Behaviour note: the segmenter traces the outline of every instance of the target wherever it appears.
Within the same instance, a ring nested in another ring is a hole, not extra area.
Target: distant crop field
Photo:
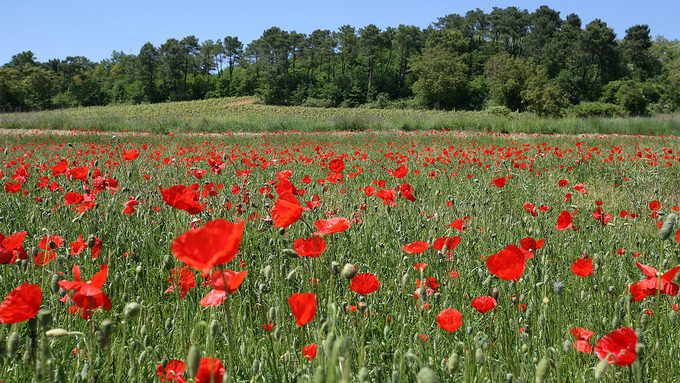
[[[154,104],[101,106],[36,112],[0,114],[0,129],[82,130],[117,131],[145,131],[157,133],[198,132],[223,132],[350,131],[491,131],[499,133],[551,133],[582,134],[603,133],[680,136],[680,119],[675,115],[664,115],[653,117],[582,118],[568,117],[557,119],[539,118],[528,113],[502,112],[492,108],[486,111],[454,111],[399,109],[330,108],[276,106],[260,104],[256,96],[227,98]]]
[[[678,272],[680,265],[679,209],[680,139],[670,136],[507,134],[488,132],[268,132],[253,134],[130,134],[67,131],[63,134],[6,132],[0,138],[2,161],[0,203],[0,380],[7,382],[146,382],[150,381],[253,382],[490,382],[676,381],[679,376]],[[225,106],[254,113],[264,106]],[[131,109],[130,118],[144,118],[140,109]],[[270,107],[274,110],[310,112],[306,109]],[[215,101],[191,105],[208,109]]]

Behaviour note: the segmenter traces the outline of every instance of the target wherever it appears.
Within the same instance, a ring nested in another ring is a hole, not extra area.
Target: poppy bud
[[[57,338],[62,337],[68,334],[68,331],[62,328],[57,328],[46,331],[45,334],[48,337]]]
[[[514,379],[514,375],[511,373],[507,373],[506,376],[506,382],[511,383],[512,383]]]
[[[268,265],[263,269],[263,273],[265,277],[265,280],[269,281],[270,280],[271,280],[273,273],[273,267],[272,269],[271,265]]]
[[[392,383],[399,383],[400,381],[400,374],[399,370],[396,370],[396,369],[392,371],[392,374],[391,379]]]
[[[219,322],[215,319],[214,319],[210,322],[209,327],[209,335],[211,339],[216,339],[219,334],[220,329],[219,324]]]
[[[595,369],[594,375],[596,379],[598,379],[602,377],[607,372],[609,365],[608,359],[614,355],[610,352],[605,358],[601,360],[596,364]]]
[[[659,232],[659,238],[663,241],[669,238],[674,228],[675,223],[677,218],[677,214],[669,214],[664,221],[663,225],[660,231]]]
[[[194,344],[190,348],[187,356],[186,365],[186,369],[185,371],[190,378],[195,377],[199,367],[201,356],[201,352],[198,346]]]
[[[92,248],[95,244],[96,240],[94,235],[90,235],[88,238],[88,242],[87,243],[88,247]]]
[[[536,371],[535,382],[538,383],[544,383],[546,380],[549,374],[550,370],[550,363],[548,359],[544,357],[539,362],[537,366]]]
[[[454,373],[458,370],[460,363],[459,357],[457,352],[454,350],[450,355],[448,359],[446,367],[449,374],[453,374]]]
[[[337,275],[340,271],[340,266],[339,262],[335,261],[332,261],[330,270],[333,275]]]
[[[275,307],[272,306],[268,311],[268,317],[271,321],[272,320],[275,318],[276,311]]]
[[[528,352],[529,348],[527,344],[522,344],[521,349],[522,353],[526,353],[525,354]]]
[[[402,289],[404,289],[409,282],[409,275],[408,273],[404,273],[402,277],[401,283],[402,285]]]
[[[351,279],[355,277],[357,272],[356,267],[352,264],[349,263],[345,264],[342,270],[342,275],[347,279]]]
[[[16,355],[17,350],[19,341],[19,334],[16,332],[12,332],[9,336],[9,337],[7,341],[7,354],[10,359],[13,359]]]
[[[126,306],[124,310],[124,315],[129,318],[132,319],[136,318],[139,315],[141,308],[140,304],[136,302],[131,302],[126,305]]]
[[[164,326],[166,331],[168,332],[172,331],[172,330],[174,323],[172,318],[167,318]]]
[[[417,375],[418,383],[439,383],[439,379],[434,370],[429,367],[425,367],[421,368]]]
[[[284,228],[280,228],[279,233],[280,236],[284,236],[286,233],[286,229]]]
[[[260,369],[260,365],[258,359],[254,359],[252,364],[251,369],[253,375],[257,375],[258,374]]]
[[[297,274],[298,268],[296,267],[295,269],[291,270],[288,274],[286,278],[286,280],[290,280],[294,278]]]
[[[483,365],[485,362],[485,356],[483,351],[481,348],[477,348],[475,352],[475,360],[478,365]]]
[[[619,328],[620,326],[620,318],[617,316],[615,316],[612,320],[612,324],[613,328]]]
[[[173,257],[168,254],[166,254],[163,259],[163,267],[165,270],[169,270],[173,268],[174,266],[174,257]]]
[[[358,306],[359,310],[363,313],[367,310],[368,304],[365,302],[359,302]]]
[[[367,382],[369,377],[369,371],[366,367],[362,367],[359,371],[358,374],[359,382],[364,383],[362,382]]]
[[[491,294],[494,299],[497,300],[499,296],[499,289],[496,287],[494,287]]]
[[[412,348],[410,348],[407,350],[406,357],[407,359],[412,362],[416,362],[418,359],[417,355],[414,352]]]
[[[573,349],[573,345],[571,341],[567,340],[565,340],[563,344],[563,349],[565,353],[570,353]]]
[[[289,257],[294,258],[298,258],[299,256],[295,250],[291,249],[284,249],[283,251],[283,255]]]

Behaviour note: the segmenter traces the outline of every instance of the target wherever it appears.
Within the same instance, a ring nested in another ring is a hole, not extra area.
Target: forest
[[[195,36],[169,39],[159,47],[146,42],[136,55],[114,50],[111,57],[98,63],[82,56],[38,62],[31,50],[19,53],[0,68],[0,111],[11,112],[100,105],[152,103],[256,95],[266,104],[324,107],[409,108],[455,110],[492,110],[497,113],[528,112],[543,117],[645,115],[676,112],[680,106],[680,41],[652,35],[647,24],[632,25],[621,40],[603,20],[596,19],[584,26],[579,15],[570,14],[563,18],[558,11],[543,5],[533,12],[515,7],[495,8],[489,13],[480,9],[440,17],[426,28],[404,24],[382,30],[372,23],[361,28],[345,24],[336,30],[315,30],[308,34],[271,27],[246,46],[235,35],[201,41]]]

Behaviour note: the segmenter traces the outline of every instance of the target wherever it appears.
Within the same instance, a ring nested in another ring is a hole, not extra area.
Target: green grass
[[[318,382],[317,376],[335,376],[329,381],[391,381],[412,382],[424,366],[432,368],[441,381],[502,382],[512,373],[513,381],[534,381],[539,360],[546,358],[550,366],[549,382],[593,382],[597,356],[563,349],[576,340],[568,331],[576,325],[596,332],[590,344],[619,327],[629,326],[639,331],[638,358],[631,367],[611,366],[601,381],[675,381],[680,370],[680,325],[671,306],[679,298],[666,295],[633,303],[625,287],[644,278],[635,260],[665,271],[680,263],[680,245],[674,240],[660,242],[648,202],[658,200],[667,214],[678,203],[678,139],[669,137],[558,137],[485,133],[457,134],[444,132],[315,134],[316,132],[215,137],[154,135],[147,137],[87,135],[1,136],[0,149],[7,183],[21,161],[29,163],[28,195],[0,192],[0,231],[5,235],[28,230],[24,246],[29,254],[48,233],[62,236],[66,241],[50,264],[38,268],[29,261],[0,266],[1,298],[25,281],[40,285],[43,292],[42,308],[51,310],[51,320],[34,331],[30,322],[0,326],[5,351],[12,333],[19,334],[16,354],[0,356],[0,378],[8,382],[43,380],[71,382],[157,381],[156,366],[171,359],[186,359],[191,345],[198,346],[203,356],[220,358],[232,381]],[[178,292],[165,294],[170,269],[181,266],[169,249],[174,238],[189,228],[194,217],[205,223],[216,218],[247,219],[240,255],[224,267],[238,271],[241,258],[248,273],[242,286],[219,307],[202,308],[198,302],[208,291],[197,271],[196,286],[181,300]],[[81,266],[83,278],[90,278],[103,262],[109,265],[108,279],[102,290],[112,299],[112,311],[97,310],[89,322],[67,312],[70,304],[58,301],[66,292],[54,287],[54,279],[73,280],[71,265]],[[285,169],[293,170],[292,183],[307,192],[298,198],[302,203],[320,195],[320,209],[304,212],[300,220],[284,231],[265,222],[274,201],[257,192]],[[86,164],[119,181],[119,191],[97,193],[95,208],[81,215],[62,203],[68,191],[84,192],[84,182],[51,175],[57,158],[68,159],[70,167]],[[517,282],[504,281],[490,274],[484,259],[527,236],[546,239]],[[216,197],[201,198],[206,208],[195,217],[165,205],[157,187],[193,183],[225,185]],[[318,259],[289,256],[295,238],[309,238],[315,221],[331,216],[358,218],[347,231],[326,236],[328,247]],[[371,272],[381,280],[379,290],[362,298],[348,288],[350,281],[331,272],[331,262],[355,264],[359,273]],[[399,197],[393,207],[359,190],[377,180],[385,180],[387,189],[409,182],[414,188],[415,203]],[[286,299],[295,292],[316,293],[318,304],[315,318],[302,328],[296,326]],[[448,261],[446,253],[429,249],[419,255],[408,255],[401,248],[407,243],[458,235],[462,240]],[[104,244],[99,258],[92,259],[88,248],[80,255],[70,256],[69,244],[81,236],[96,235]],[[428,298],[429,309],[419,309],[415,298],[416,278],[437,277],[440,291]],[[436,315],[447,307],[461,311],[464,325],[451,334],[437,327]],[[594,259],[595,273],[583,279],[571,273],[570,264],[585,252]],[[316,182],[328,176],[328,160],[343,157],[346,165],[344,183]],[[490,294],[499,291],[498,307],[482,315],[470,307],[471,298]],[[207,158],[213,156],[227,160],[221,175],[208,171],[200,181],[188,173],[194,168],[209,170]],[[573,221],[579,231],[554,229],[560,210],[577,211]],[[591,216],[599,199],[614,219],[605,227]],[[64,190],[49,191],[34,185],[43,175],[59,183]],[[309,362],[301,355],[303,345],[318,343],[317,358]],[[551,207],[534,218],[522,208],[525,202]],[[108,344],[97,334],[106,318],[114,321]],[[130,163],[119,160],[123,149],[139,148],[141,156]],[[472,220],[464,233],[446,226],[453,221],[466,216]],[[404,164],[410,169],[405,179],[394,179],[387,170]],[[141,201],[131,217],[121,212],[129,196]],[[123,311],[130,301],[142,305],[138,318],[127,317]],[[63,328],[71,333],[61,338],[45,338],[46,328]],[[490,183],[493,178],[512,175],[501,189]],[[367,316],[345,308],[365,303]],[[618,217],[622,209],[640,215],[635,219]],[[421,274],[413,268],[416,261],[430,264]],[[588,195],[572,190],[577,183],[585,183]],[[456,280],[447,277],[451,269],[460,273]],[[570,181],[565,189],[558,186],[560,178]],[[270,163],[266,170],[248,163]],[[313,181],[307,185],[299,181],[307,174]],[[564,283],[564,290],[558,294],[555,283]],[[565,202],[565,193],[573,193],[571,201]],[[271,333],[262,328],[272,321]],[[251,200],[242,200],[247,188]]]
[[[286,107],[253,104],[233,105],[249,97],[242,97],[156,104],[103,106],[38,112],[0,114],[0,128],[11,129],[39,129],[116,131],[137,130],[164,133],[185,131],[208,132],[243,131],[247,132],[306,131],[421,131],[425,130],[480,131],[488,130],[506,133],[552,133],[583,134],[604,133],[654,135],[680,135],[680,120],[675,116],[624,118],[597,118],[585,119],[570,117],[559,119],[543,119],[524,113],[512,113],[501,116],[486,112],[405,110],[399,109],[361,109]]]

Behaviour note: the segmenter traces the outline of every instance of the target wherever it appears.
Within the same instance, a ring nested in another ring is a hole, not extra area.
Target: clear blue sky
[[[450,0],[446,1],[357,0],[326,1],[296,0],[224,1],[125,0],[113,1],[91,0],[0,0],[3,16],[0,25],[0,65],[9,61],[14,54],[31,49],[39,61],[78,55],[85,56],[94,61],[109,58],[114,50],[137,54],[144,43],[149,41],[158,47],[170,37],[179,38],[193,34],[201,40],[222,38],[228,35],[237,36],[246,44],[259,37],[265,29],[274,26],[307,34],[316,29],[336,30],[340,25],[349,24],[358,28],[373,23],[382,28],[404,24],[426,27],[440,17],[452,13],[463,13],[478,7],[489,13],[493,6],[504,7],[514,5],[531,12],[541,5],[546,5],[560,12],[562,18],[571,13],[579,14],[584,25],[596,18],[603,19],[622,39],[627,28],[636,24],[649,24],[653,36],[662,35],[669,39],[680,39],[678,20],[680,13],[680,0],[615,0],[527,1]]]

